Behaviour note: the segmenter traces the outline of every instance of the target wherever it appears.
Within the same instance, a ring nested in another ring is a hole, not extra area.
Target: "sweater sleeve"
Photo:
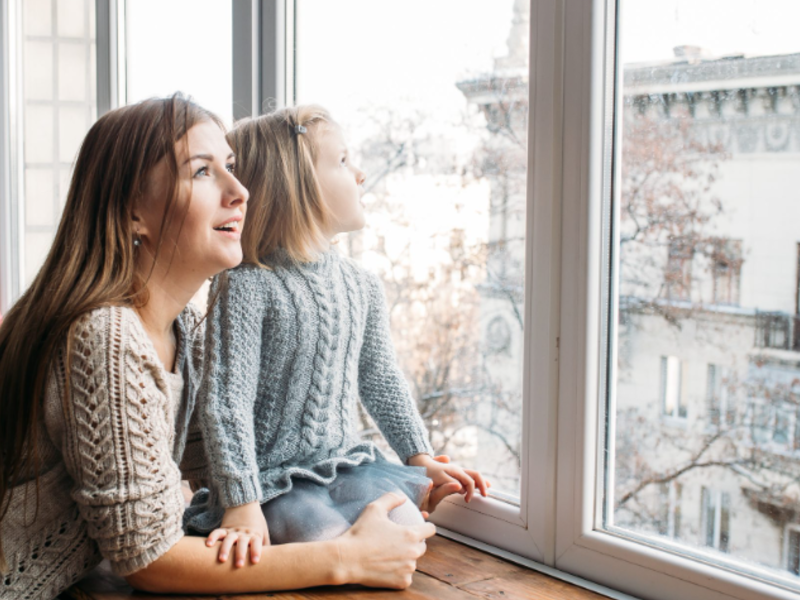
[[[199,412],[196,408],[192,413],[188,427],[186,442],[180,464],[180,469],[184,479],[202,481],[206,486],[208,463],[200,425]],[[192,374],[203,374],[203,367],[205,340],[205,314],[190,303],[182,313],[187,337],[186,344],[186,360],[191,363],[191,368],[187,371]]]
[[[67,469],[74,480],[72,495],[92,537],[117,574],[125,576],[144,568],[165,553],[183,536],[182,517],[184,506],[178,467],[173,460],[170,444],[174,436],[167,395],[157,387],[154,371],[159,368],[143,331],[134,321],[137,317],[130,309],[115,307],[95,310],[75,324],[69,356],[70,401],[64,404],[65,423],[62,450]]]
[[[359,391],[362,402],[380,429],[389,444],[405,463],[409,457],[422,453],[432,453],[428,434],[406,380],[398,364],[391,336],[386,302],[382,283],[375,274],[367,274],[368,302],[364,338],[359,359]]]
[[[198,407],[212,482],[223,507],[233,507],[261,500],[262,494],[259,478],[254,421],[254,406],[257,395],[261,357],[262,329],[266,308],[266,301],[260,289],[257,270],[243,269],[229,272],[227,284],[221,284],[221,278],[215,279],[209,297],[217,300],[210,309],[207,320],[205,370],[198,398]]]

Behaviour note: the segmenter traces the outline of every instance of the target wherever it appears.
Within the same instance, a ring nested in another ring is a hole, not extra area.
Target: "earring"
[[[137,233],[135,238],[134,239],[133,243],[134,247],[138,247],[141,246],[141,239]]]

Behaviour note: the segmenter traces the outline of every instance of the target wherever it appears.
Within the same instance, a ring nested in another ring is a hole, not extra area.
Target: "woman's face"
[[[169,227],[165,232],[158,260],[159,265],[168,265],[170,278],[201,281],[224,270],[237,266],[242,261],[241,234],[249,193],[234,176],[234,155],[218,125],[209,121],[194,125],[176,146],[179,186],[180,190]],[[147,185],[147,192],[139,205],[134,226],[141,238],[140,255],[153,257],[164,215],[164,202],[168,195],[168,174],[166,161],[162,160],[154,168]]]
[[[366,225],[361,198],[363,194],[362,185],[366,178],[363,172],[351,162],[342,131],[339,126],[327,126],[320,124],[317,134],[318,153],[315,168],[324,201],[332,214],[334,231],[329,232],[331,236],[341,233],[362,229]]]

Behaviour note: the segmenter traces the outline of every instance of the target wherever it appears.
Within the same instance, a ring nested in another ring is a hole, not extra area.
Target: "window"
[[[662,509],[660,517],[658,530],[659,534],[672,538],[680,538],[681,520],[682,512],[681,505],[682,485],[678,482],[674,480],[670,482],[661,484],[659,494],[662,501]]]
[[[212,111],[230,125],[233,119],[232,84],[232,0],[138,0],[125,3],[126,57],[126,101],[130,103],[156,96],[165,96],[180,91],[189,95],[202,106]]]
[[[692,261],[694,254],[694,245],[689,238],[678,238],[670,241],[668,249],[668,255],[665,273],[666,295],[669,300],[690,300],[691,296],[692,272]]]
[[[527,2],[483,0],[402,1],[377,3],[360,0],[300,0],[296,2],[294,91],[298,103],[318,103],[328,108],[345,131],[353,156],[366,175],[367,227],[343,238],[339,247],[384,278],[397,353],[432,437],[435,451],[486,474],[499,494],[515,504],[519,502],[524,340],[528,85],[529,7]]]
[[[800,190],[800,63],[796,33],[800,5],[786,0],[761,0],[757,7],[700,0],[594,0],[585,3],[554,0],[411,0],[376,3],[368,0],[171,3],[90,1],[11,0],[0,9],[42,6],[41,20],[0,21],[3,49],[29,43],[45,67],[25,71],[20,97],[25,138],[45,140],[14,170],[1,150],[2,167],[0,208],[24,208],[19,232],[20,276],[36,261],[26,245],[50,235],[48,214],[55,215],[69,147],[68,109],[92,115],[91,98],[27,97],[60,84],[61,57],[51,50],[64,44],[66,58],[94,43],[92,22],[80,40],[76,15],[120,5],[121,33],[109,52],[129,50],[120,77],[128,76],[128,101],[181,88],[228,119],[229,92],[238,114],[258,114],[277,104],[314,101],[326,105],[343,125],[369,177],[370,230],[342,240],[341,247],[384,275],[399,352],[439,449],[487,472],[496,484],[492,499],[448,502],[433,515],[441,526],[642,598],[786,598],[800,590],[796,493],[800,422],[790,383],[798,377],[797,281],[791,278]],[[222,34],[204,36],[203,49],[213,42],[213,76],[169,45],[176,32],[208,31],[211,26]],[[57,92],[72,93],[96,80],[87,70]],[[3,103],[2,142],[10,144],[9,107]],[[97,45],[110,23],[97,14]],[[31,214],[25,203],[29,200],[52,211]],[[153,36],[151,27],[170,22],[171,29]],[[154,8],[178,15],[151,20]]]
[[[713,304],[739,306],[740,280],[742,257],[741,240],[715,239],[712,242],[712,250]]]
[[[478,416],[482,423],[518,424],[519,471],[508,494],[464,506],[451,501],[434,515],[440,525],[633,594],[655,598],[732,596],[743,598],[778,598],[799,587],[782,566],[778,507],[786,498],[772,498],[756,485],[765,465],[747,461],[754,445],[741,443],[748,418],[737,413],[726,380],[745,390],[765,353],[758,354],[759,312],[791,312],[783,304],[794,295],[771,288],[792,279],[770,275],[775,254],[761,243],[768,238],[785,248],[792,219],[770,217],[796,210],[779,181],[793,181],[796,165],[794,72],[797,60],[768,58],[797,51],[787,18],[796,14],[784,1],[755,12],[737,5],[721,14],[714,2],[599,1],[570,3],[542,0],[508,2],[506,14],[475,2],[403,4],[410,15],[426,14],[423,25],[405,24],[398,12],[371,13],[374,3],[342,0],[329,10],[365,12],[372,26],[350,35],[343,29],[334,53],[324,51],[322,23],[336,22],[320,1],[298,0],[284,30],[268,37],[288,40],[275,62],[286,67],[286,101],[317,101],[329,107],[350,133],[376,186],[369,197],[375,229],[341,242],[346,249],[384,273],[389,293],[435,288],[430,281],[473,286],[475,308],[468,328],[491,379],[469,379],[482,386],[502,381]],[[431,150],[475,148],[468,142],[452,144],[453,112],[431,110],[427,91],[445,84],[480,125],[484,153],[476,170],[452,170],[473,177],[452,200],[438,170],[444,163]],[[390,229],[408,223],[425,232],[467,194],[470,198],[450,221],[438,247],[410,244],[407,253],[427,259],[419,268],[380,256],[406,251]],[[484,74],[427,78],[424,62],[451,64],[454,56],[476,51],[498,31],[500,49]],[[447,440],[447,448],[477,465],[484,455],[497,462],[474,428]],[[425,218],[409,219],[416,192],[435,179],[440,182],[439,202],[426,207]],[[478,239],[484,244],[478,276],[455,262]],[[531,26],[530,63],[507,61],[528,40],[517,32]],[[461,219],[480,205],[487,211],[476,230]],[[729,39],[755,44],[755,55],[736,56]],[[730,528],[733,507],[743,519],[741,543]],[[706,419],[687,419],[708,412],[726,431],[708,430]],[[510,151],[525,124],[527,153]],[[458,307],[468,306],[463,288],[448,288]],[[480,22],[468,51],[457,39]],[[397,339],[400,355],[413,356],[410,339]],[[394,40],[394,30],[414,31],[413,42]],[[426,22],[450,24],[446,31],[426,33]],[[747,544],[753,530],[771,551]],[[530,98],[515,96],[530,74]],[[359,86],[365,71],[373,79],[365,94]],[[395,332],[408,330],[408,318],[394,321]],[[715,48],[683,45],[690,38]],[[489,189],[478,193],[473,185],[481,180]],[[779,45],[761,52],[766,39]],[[748,270],[739,268],[748,248]],[[359,64],[357,77],[347,63]],[[514,159],[498,167],[497,158]]]
[[[800,463],[792,454],[796,407],[788,390],[800,374],[793,341],[796,294],[794,272],[796,232],[782,222],[798,209],[781,199],[774,177],[796,179],[800,146],[785,136],[790,123],[800,122],[800,113],[782,109],[800,90],[779,85],[781,73],[800,78],[797,45],[786,27],[756,11],[732,5],[723,14],[709,1],[636,2],[620,0],[612,22],[619,44],[582,90],[592,89],[602,77],[614,77],[613,98],[594,95],[599,125],[581,142],[591,144],[600,176],[583,193],[590,198],[566,208],[569,220],[596,202],[605,207],[576,226],[569,242],[587,244],[582,258],[598,268],[562,293],[585,290],[590,315],[581,334],[560,339],[575,340],[574,352],[609,346],[584,373],[601,392],[581,396],[598,434],[599,476],[605,479],[602,499],[586,495],[588,522],[603,535],[582,531],[591,541],[575,540],[575,547],[596,549],[659,571],[653,547],[672,565],[685,564],[684,578],[701,572],[697,558],[720,569],[719,582],[741,575],[756,590],[756,580],[797,590],[797,581],[787,581],[781,554],[786,506],[800,510],[792,489],[800,473]],[[671,489],[663,483],[681,478],[681,530],[678,539],[667,536]],[[757,22],[764,27],[750,35],[749,50],[733,49],[731,41]],[[659,403],[646,392],[654,387],[652,364],[661,359]],[[778,598],[782,592],[764,585],[759,589]],[[581,226],[595,232],[601,243],[582,233]],[[706,419],[686,419],[676,428],[676,419],[705,414]],[[774,272],[781,255],[784,276]],[[740,393],[745,401],[739,410],[734,400]],[[788,3],[774,3],[774,10],[786,10]],[[657,22],[658,41],[649,33]],[[603,109],[613,120],[599,118]]]
[[[797,448],[797,440],[795,436],[798,428],[796,420],[797,413],[795,408],[780,399],[763,398],[751,398],[748,414],[748,419],[750,438],[751,443],[756,446],[767,447],[774,451],[782,452]]]
[[[727,493],[702,487],[702,512],[704,539],[705,545],[723,552],[729,552],[730,502],[730,497]]]
[[[731,369],[717,365],[709,364],[707,374],[707,399],[708,409],[707,416],[709,424],[716,427],[729,427],[736,424],[735,385]]]
[[[682,418],[686,418],[687,414],[687,406],[683,392],[683,382],[682,375],[683,365],[680,359],[674,356],[665,356],[661,358],[661,403],[664,415],[672,417]]]
[[[786,568],[792,574],[800,576],[800,527],[794,525],[787,527],[785,534],[786,538],[786,548],[785,552]]]

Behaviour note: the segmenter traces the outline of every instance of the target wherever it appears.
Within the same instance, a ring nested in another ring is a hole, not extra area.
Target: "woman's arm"
[[[376,587],[403,589],[410,585],[417,559],[425,553],[424,540],[436,532],[430,523],[407,528],[393,523],[388,519],[388,512],[406,500],[394,494],[387,494],[368,506],[350,530],[331,541],[264,547],[261,562],[237,569],[231,562],[218,563],[216,548],[208,548],[201,537],[184,537],[167,552],[147,567],[127,577],[127,581],[136,589],[158,593],[238,593],[270,591],[352,583]]]
[[[120,307],[105,307],[84,316],[75,324],[69,354],[69,397],[56,399],[63,410],[63,427],[56,435],[68,471],[74,482],[71,494],[91,536],[116,573],[126,575],[139,570],[158,558],[183,537],[182,524],[184,501],[178,468],[172,459],[171,430],[167,416],[172,407],[154,379],[161,363],[132,309]]]

